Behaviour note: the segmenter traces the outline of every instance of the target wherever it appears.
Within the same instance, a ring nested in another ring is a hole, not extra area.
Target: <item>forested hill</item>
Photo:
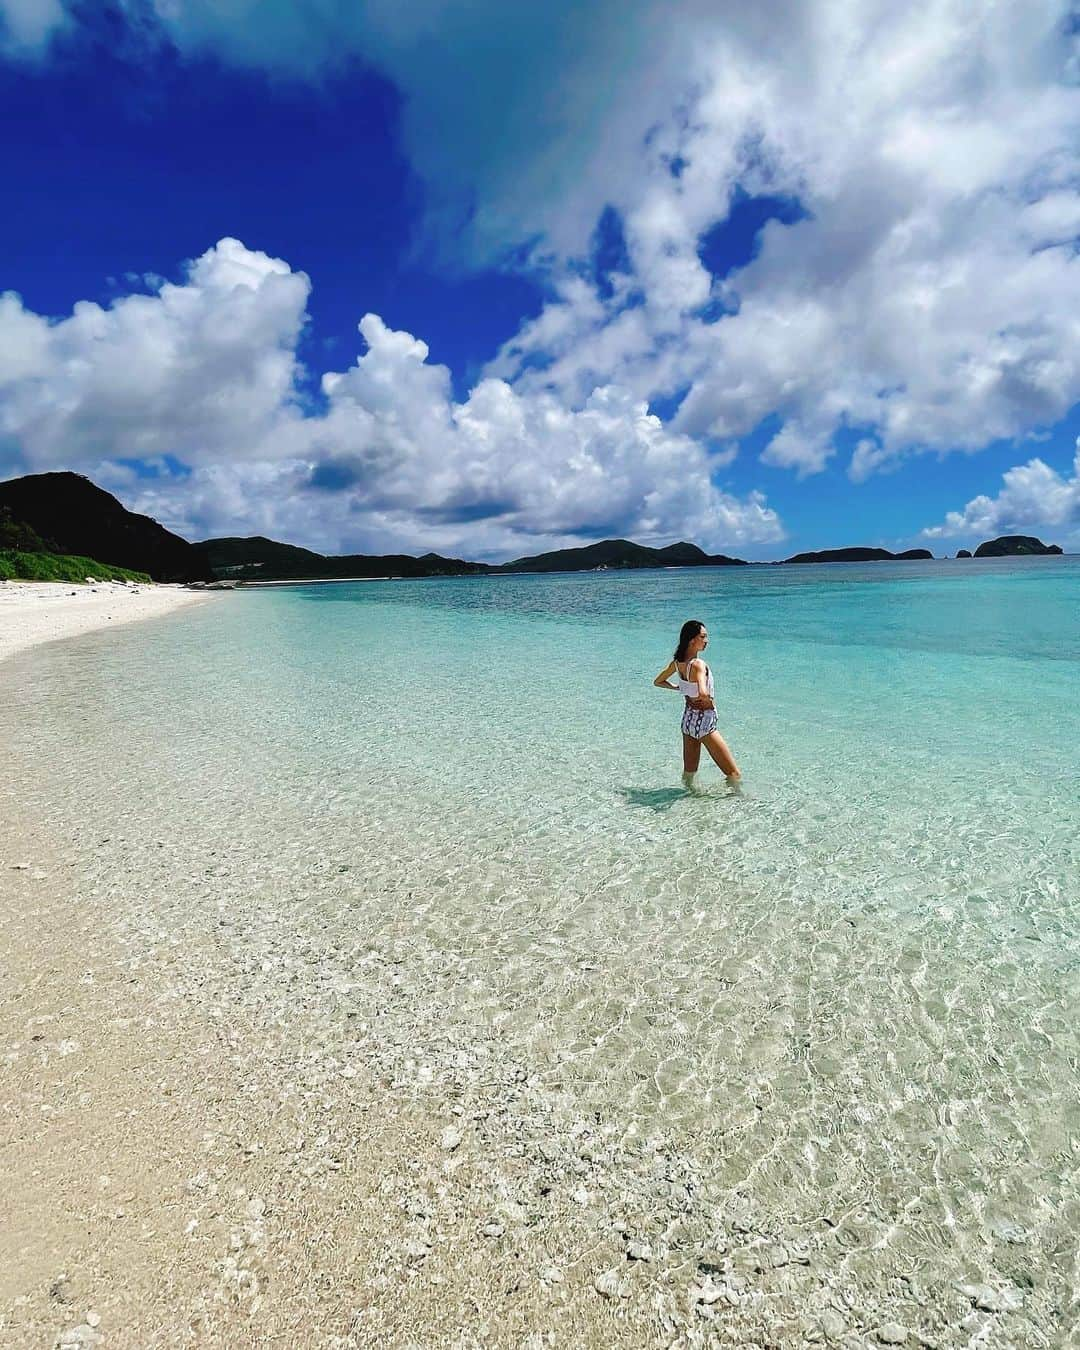
[[[241,579],[282,579],[387,576],[403,577],[528,572],[545,572],[695,566],[746,565],[740,560],[707,553],[690,543],[678,543],[658,550],[626,540],[608,540],[583,547],[550,552],[498,565],[470,562],[429,553],[416,558],[406,555],[323,555],[260,537],[212,539],[194,545],[219,576]]]
[[[494,569],[505,572],[541,572],[650,567],[747,565],[743,560],[720,555],[709,555],[693,544],[682,542],[657,549],[621,539],[612,539],[579,548],[564,549],[515,560]]]
[[[219,577],[238,579],[286,580],[291,579],[327,579],[357,577],[418,577],[467,575],[491,572],[492,568],[485,564],[447,558],[431,553],[416,557],[409,555],[324,555],[298,547],[256,536],[248,538],[225,538],[202,541],[192,546]]]
[[[0,508],[8,508],[11,518],[36,533],[58,554],[83,556],[115,566],[149,574],[156,581],[208,580],[213,576],[206,561],[188,541],[170,532],[150,517],[129,512],[116,498],[81,475],[69,472],[52,472],[25,476],[0,483]]]

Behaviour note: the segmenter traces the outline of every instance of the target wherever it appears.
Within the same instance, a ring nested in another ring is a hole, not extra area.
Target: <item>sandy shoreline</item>
[[[158,616],[192,603],[211,598],[208,592],[189,590],[180,585],[100,582],[93,585],[56,582],[2,581],[0,585],[0,661],[42,643],[74,637],[98,629]]]

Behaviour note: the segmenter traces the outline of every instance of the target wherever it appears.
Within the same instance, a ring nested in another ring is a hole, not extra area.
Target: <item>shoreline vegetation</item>
[[[101,563],[87,557],[37,551],[27,552],[11,549],[0,549],[0,580],[83,583],[94,582],[115,582],[139,584],[150,584],[151,578],[147,573]]]
[[[798,553],[781,561],[756,563],[722,554],[710,554],[685,540],[658,549],[623,539],[607,539],[583,547],[557,550],[494,565],[435,555],[326,555],[263,537],[225,537],[190,543],[150,518],[127,511],[117,499],[80,475],[58,471],[0,482],[0,579],[15,566],[47,568],[48,562],[14,564],[6,559],[12,551],[32,556],[71,555],[78,566],[98,557],[82,576],[105,568],[148,575],[156,581],[177,581],[220,588],[222,583],[339,581],[723,566],[777,566],[847,562],[934,560],[929,549],[911,549],[896,553],[878,547],[851,547]],[[1061,555],[1062,549],[1030,536],[1008,535],[978,545],[974,558]],[[973,556],[966,550],[958,551],[957,559]],[[62,579],[77,580],[68,570]]]

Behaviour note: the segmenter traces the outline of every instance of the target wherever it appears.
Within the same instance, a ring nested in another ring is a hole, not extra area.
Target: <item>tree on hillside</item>
[[[9,507],[0,507],[0,549],[7,549],[24,552],[57,552],[57,546],[51,541],[42,539],[31,526],[15,520]]]

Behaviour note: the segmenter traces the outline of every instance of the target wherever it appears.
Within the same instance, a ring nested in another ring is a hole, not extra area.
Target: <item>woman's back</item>
[[[679,678],[679,688],[685,697],[695,699],[702,696],[702,685],[704,685],[704,693],[711,697],[713,693],[713,681],[710,669],[706,663],[699,658],[683,663],[675,663]],[[693,671],[695,666],[700,668],[697,672]],[[696,674],[699,678],[691,678]],[[704,679],[700,678],[703,672]]]

